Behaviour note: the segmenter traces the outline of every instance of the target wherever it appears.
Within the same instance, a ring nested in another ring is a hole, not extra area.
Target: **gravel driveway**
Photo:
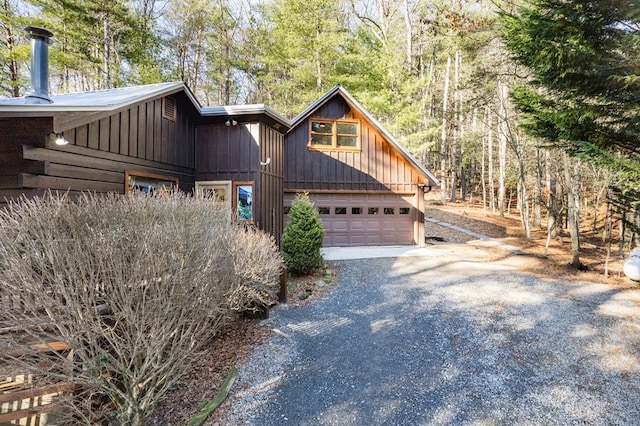
[[[239,379],[232,390],[228,424],[247,425],[572,425],[639,425],[640,417],[640,291],[596,284],[547,280],[517,272],[508,261],[486,262],[478,251],[461,245],[461,250],[443,250],[442,256],[334,261],[338,284],[325,298],[298,308],[277,307],[265,324],[276,331],[266,343],[256,348],[248,362],[239,368]]]

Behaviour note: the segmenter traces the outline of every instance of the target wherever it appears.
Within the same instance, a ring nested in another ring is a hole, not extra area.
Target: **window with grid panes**
[[[353,120],[338,120],[310,119],[310,129],[309,146],[312,149],[325,150],[360,150],[360,122]]]

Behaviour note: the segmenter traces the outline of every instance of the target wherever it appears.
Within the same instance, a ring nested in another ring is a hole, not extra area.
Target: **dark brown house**
[[[437,179],[419,163],[341,86],[336,86],[291,122],[263,104],[202,108],[183,82],[158,84],[99,91],[48,96],[47,46],[52,33],[38,28],[29,28],[32,52],[32,92],[24,97],[0,100],[0,204],[21,195],[34,196],[50,190],[74,193],[82,191],[126,193],[133,190],[153,192],[177,188],[200,197],[212,197],[226,201],[239,219],[269,232],[279,241],[287,208],[297,192],[308,192],[320,213],[326,232],[325,246],[344,246],[403,244],[424,244],[423,193],[438,183]]]
[[[405,149],[341,86],[336,86],[293,120],[291,130],[285,135],[284,172],[285,209],[290,206],[296,193],[307,192],[319,212],[325,231],[324,246],[359,246],[424,244],[424,194],[437,184],[437,179],[427,170]]]
[[[47,96],[51,103],[28,104],[28,98],[0,99],[0,201],[23,195],[31,196],[41,194],[46,190],[112,192],[125,193],[133,189],[145,191],[163,191],[173,187],[202,196],[214,196],[227,200],[242,220],[255,224],[279,238],[282,232],[283,144],[284,134],[289,128],[289,121],[262,104],[234,107],[202,108],[184,83],[166,83],[92,92]]]

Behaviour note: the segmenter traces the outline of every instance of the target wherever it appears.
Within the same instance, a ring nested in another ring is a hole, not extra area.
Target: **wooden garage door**
[[[320,215],[325,233],[324,246],[332,247],[349,246],[408,245],[414,244],[414,226],[415,210],[411,202],[414,196],[408,195],[404,196],[395,194],[346,194],[329,193],[325,194],[310,194],[310,198]],[[294,194],[287,194],[286,202],[289,207]]]

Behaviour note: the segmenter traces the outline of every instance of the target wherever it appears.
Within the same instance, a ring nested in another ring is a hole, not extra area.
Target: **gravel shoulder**
[[[505,256],[488,259],[485,252],[468,245],[442,247],[442,256],[339,261],[332,264],[338,278],[334,289],[323,298],[297,308],[280,305],[262,325],[272,330],[271,336],[254,348],[248,360],[239,366],[239,377],[226,404],[226,418],[212,419],[210,424],[249,425],[402,425],[475,424],[479,425],[598,424],[633,425],[640,417],[640,291],[594,283],[546,279],[517,271],[518,256]]]

